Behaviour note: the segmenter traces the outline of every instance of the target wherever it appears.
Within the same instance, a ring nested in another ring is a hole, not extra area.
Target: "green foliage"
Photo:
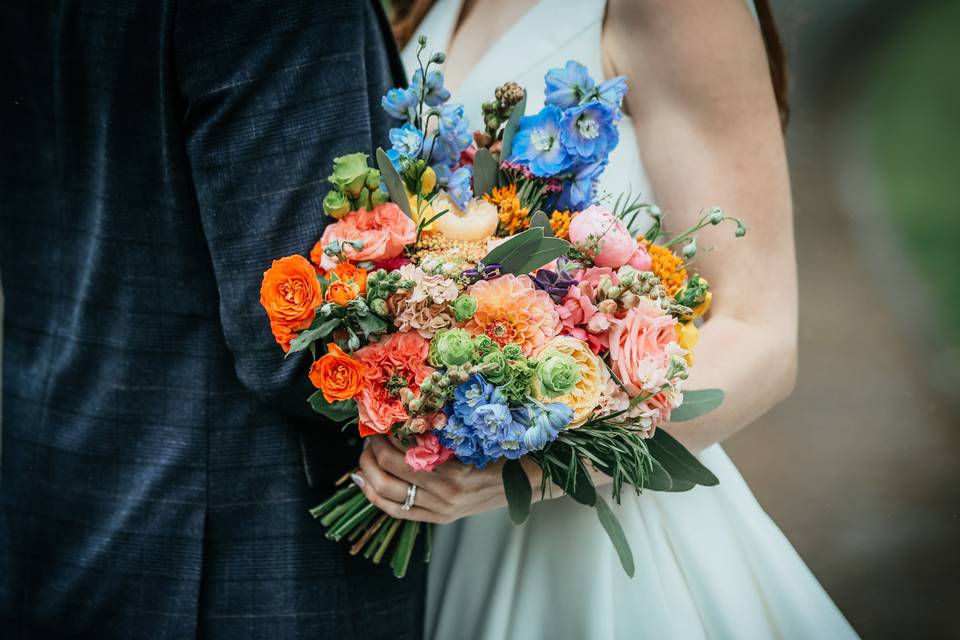
[[[507,460],[502,469],[502,477],[504,489],[508,503],[509,516],[515,525],[523,524],[529,516],[532,498],[532,490],[529,479],[521,464],[518,460]]]
[[[391,162],[382,148],[378,148],[376,154],[377,164],[380,171],[382,182],[386,187],[392,201],[400,207],[409,217],[413,218],[403,181]]]
[[[552,237],[544,237],[544,229],[540,227],[533,227],[518,234],[491,250],[483,260],[484,264],[500,263],[501,267],[501,272],[507,274],[526,274],[569,252],[572,247],[567,241]]]
[[[488,149],[479,149],[475,155],[473,165],[473,189],[475,197],[480,198],[487,194],[491,193],[492,189],[497,186],[499,169],[496,161]]]
[[[512,141],[518,127],[520,118],[524,116],[527,95],[524,89],[524,97],[515,105],[507,122],[504,128],[501,149],[501,159],[505,160],[509,159],[512,149]]]
[[[685,391],[683,394],[683,404],[671,412],[671,422],[677,422],[688,421],[699,417],[715,409],[722,404],[725,396],[724,391],[717,389],[706,389],[702,390]]]
[[[632,578],[635,573],[635,565],[633,555],[627,539],[622,527],[608,503],[602,498],[598,498],[596,505],[597,516],[600,522],[614,546],[626,574]]]
[[[671,490],[681,490],[678,486],[688,484],[690,489],[693,485],[716,486],[719,482],[715,475],[708,469],[691,453],[664,429],[659,428],[647,443],[650,453],[670,476],[676,486]]]
[[[358,414],[357,406],[355,400],[338,401],[331,404],[327,402],[323,395],[322,391],[317,390],[308,399],[309,404],[314,411],[323,415],[336,423],[340,423],[352,420],[356,418]]]
[[[555,237],[548,217],[542,210],[537,210],[531,217],[529,223],[529,227],[538,227],[542,228],[544,237]]]

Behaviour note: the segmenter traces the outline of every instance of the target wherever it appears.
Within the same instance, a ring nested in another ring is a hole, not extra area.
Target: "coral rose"
[[[657,302],[643,296],[637,306],[628,310],[622,319],[612,318],[609,336],[610,359],[613,371],[622,382],[629,395],[633,398],[643,392],[656,392],[668,382],[666,375],[670,367],[670,357],[683,354],[684,350],[677,344],[677,320],[664,311]]]
[[[362,384],[365,367],[364,363],[355,360],[334,343],[327,344],[328,352],[314,363],[309,373],[309,379],[322,393],[325,400],[330,403],[352,399],[359,393]]]
[[[363,294],[366,290],[367,271],[348,262],[339,263],[330,273],[331,280],[336,279],[341,281],[355,284],[357,289],[357,294]]]
[[[316,309],[322,303],[323,293],[314,268],[306,259],[298,255],[293,255],[273,261],[272,266],[264,273],[260,293],[260,301],[268,315],[273,333],[278,342],[288,350],[292,332],[307,328],[315,317]]]
[[[333,269],[335,265],[332,258],[324,253],[322,249],[334,241],[340,242],[344,253],[351,262],[381,261],[399,256],[407,245],[412,244],[416,239],[416,225],[395,203],[386,203],[376,207],[371,211],[360,209],[349,214],[337,222],[326,227],[320,240],[311,253],[321,268],[328,271]],[[362,247],[358,250],[346,241],[362,241]]]
[[[415,435],[416,444],[406,450],[404,457],[405,463],[414,471],[433,471],[435,467],[445,462],[454,456],[454,452],[442,446],[437,435],[431,432]]]
[[[362,388],[356,398],[358,406],[360,435],[364,436],[388,433],[394,424],[405,421],[409,416],[398,395],[401,389],[410,389],[415,395],[419,393],[419,384],[434,371],[426,363],[430,342],[415,332],[400,332],[389,335],[354,352],[353,357],[365,365]]]

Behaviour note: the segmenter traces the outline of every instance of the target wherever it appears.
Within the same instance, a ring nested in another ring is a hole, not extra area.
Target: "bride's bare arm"
[[[657,203],[668,214],[668,228],[679,229],[694,223],[702,207],[717,205],[748,222],[748,236],[736,240],[728,228],[708,227],[700,245],[713,245],[717,250],[702,257],[698,268],[713,286],[715,304],[703,328],[688,389],[717,387],[728,393],[723,407],[696,421],[669,425],[668,430],[695,451],[725,439],[766,412],[792,392],[796,368],[797,290],[790,187],[780,125],[760,31],[744,0],[610,0],[604,30],[604,49],[608,72],[626,76],[630,88],[625,104],[636,125],[637,137]]]

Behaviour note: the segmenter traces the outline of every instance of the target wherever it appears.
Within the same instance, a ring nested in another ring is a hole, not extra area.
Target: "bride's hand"
[[[451,460],[439,466],[433,472],[415,472],[404,462],[404,452],[396,438],[385,436],[372,436],[367,439],[368,444],[360,457],[360,472],[353,478],[369,501],[391,517],[435,523],[448,523],[464,517],[503,507],[506,503],[501,476],[502,463],[492,463],[482,470]],[[531,480],[535,500],[539,498],[540,469],[532,463],[524,463],[524,467]],[[412,509],[405,511],[401,510],[411,483],[417,486],[416,500]]]

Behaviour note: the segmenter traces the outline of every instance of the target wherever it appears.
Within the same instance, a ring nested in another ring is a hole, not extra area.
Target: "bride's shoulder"
[[[669,101],[674,107],[715,108],[717,99],[726,102],[733,96],[756,92],[769,93],[769,78],[763,41],[748,3],[744,0],[717,0],[705,3],[694,0],[608,0],[603,29],[604,60],[612,75],[625,75],[630,86],[640,88],[627,95],[629,109],[634,110],[646,103],[661,100]]]

